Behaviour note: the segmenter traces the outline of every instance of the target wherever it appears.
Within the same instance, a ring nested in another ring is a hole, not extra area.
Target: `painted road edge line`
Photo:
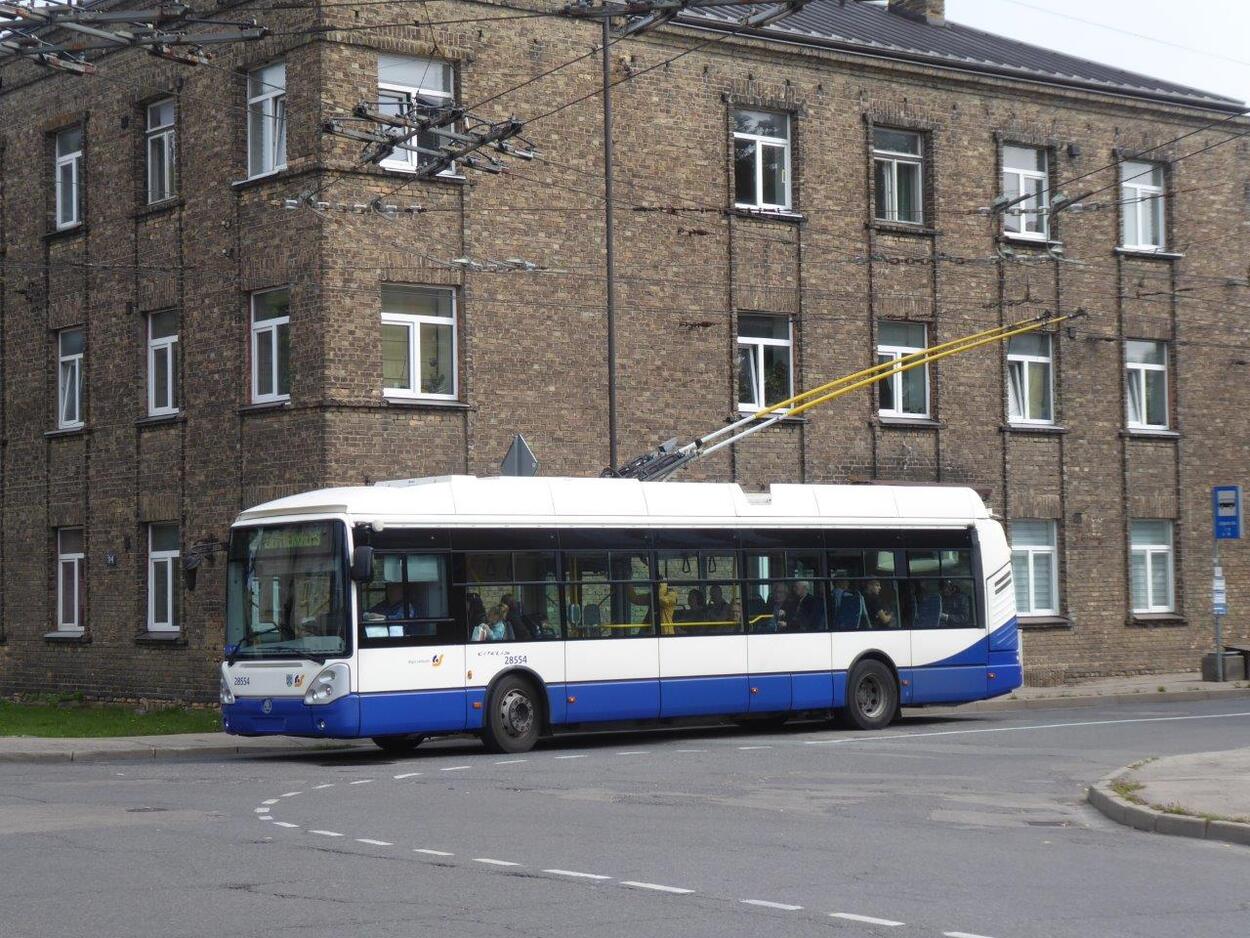
[[[558,869],[546,869],[541,872],[556,875],[602,881],[611,879],[611,877],[605,875]]]
[[[897,921],[849,913],[831,913],[831,917],[867,924],[872,924],[887,927],[902,927],[905,923]]]
[[[788,911],[800,911],[804,907],[797,905],[785,904],[766,900],[748,899],[741,899],[740,903],[767,908]]]
[[[635,881],[621,881],[621,885],[625,886],[677,894],[691,894],[695,890],[659,884]]]

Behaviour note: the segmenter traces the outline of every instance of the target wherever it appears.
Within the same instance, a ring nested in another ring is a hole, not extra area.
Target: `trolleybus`
[[[554,729],[708,716],[775,724],[799,713],[834,712],[855,728],[878,729],[891,723],[900,707],[961,703],[1005,694],[1021,685],[1021,658],[1009,550],[1002,528],[971,489],[936,486],[773,485],[766,493],[746,493],[737,484],[653,482],[604,478],[483,478],[452,476],[319,490],[262,504],[241,513],[232,529],[228,557],[227,633],[220,681],[224,729],[234,734],[373,739],[383,749],[402,752],[431,735],[478,733],[493,751],[522,752]]]

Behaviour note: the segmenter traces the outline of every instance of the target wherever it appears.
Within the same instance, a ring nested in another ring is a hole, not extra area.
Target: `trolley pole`
[[[605,294],[607,341],[608,391],[608,429],[610,457],[609,465],[615,467],[618,463],[616,361],[614,221],[613,150],[610,48],[612,17],[605,12],[602,21],[602,53],[604,158],[605,228]]]

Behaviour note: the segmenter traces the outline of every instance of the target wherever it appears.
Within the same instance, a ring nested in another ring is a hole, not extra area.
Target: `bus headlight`
[[[329,703],[347,694],[349,690],[350,670],[346,663],[339,662],[323,669],[312,681],[304,697],[304,703],[308,705],[320,705]]]
[[[227,674],[224,667],[223,668],[220,677],[219,697],[221,705],[229,705],[236,703],[236,699],[231,689]]]

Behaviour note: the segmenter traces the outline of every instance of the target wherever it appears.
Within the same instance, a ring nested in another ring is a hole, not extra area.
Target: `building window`
[[[284,287],[255,293],[251,297],[252,400],[256,403],[263,403],[290,400],[290,356],[289,289]]]
[[[83,141],[83,132],[81,128],[70,128],[57,133],[55,137],[55,197],[56,227],[59,231],[81,224],[81,200]]]
[[[75,429],[83,426],[83,362],[85,347],[85,331],[81,328],[64,329],[58,333],[58,351],[59,355],[57,428],[62,429]]]
[[[742,314],[738,318],[739,410],[752,412],[777,403],[793,396],[792,326],[788,317],[770,315]]]
[[[1131,558],[1131,600],[1133,613],[1149,613],[1172,612],[1174,607],[1173,560],[1173,537],[1172,522],[1167,520],[1132,520],[1130,524]]]
[[[1015,520],[1010,522],[1012,568],[1017,610],[1020,615],[1054,615],[1058,614],[1057,563],[1057,522],[1045,520]]]
[[[790,119],[788,115],[757,111],[734,111],[734,149],[735,203],[739,208],[778,210],[787,210],[791,207],[790,136]]]
[[[1131,429],[1168,429],[1167,348],[1166,343],[1160,341],[1126,340],[1127,426]]]
[[[1165,187],[1164,172],[1162,164],[1133,161],[1126,161],[1121,164],[1122,247],[1145,250],[1163,250],[1166,244],[1165,233]]]
[[[1009,420],[1014,423],[1049,424],[1054,420],[1053,399],[1052,336],[1045,334],[1025,334],[1011,337],[1008,342],[1007,361]]]
[[[248,75],[248,168],[249,178],[276,171],[286,166],[286,71],[284,62],[280,62],[252,70]]]
[[[172,198],[175,192],[175,102],[172,97],[147,105],[146,117],[147,200],[150,205]]]
[[[179,627],[179,593],[176,576],[180,554],[178,525],[174,523],[155,523],[149,525],[148,578],[148,606],[147,627],[148,631],[176,631]]]
[[[928,365],[924,364],[893,375],[878,383],[880,415],[900,417],[927,417],[929,413],[928,382]],[[883,321],[878,326],[877,360],[879,364],[897,360],[907,355],[924,350],[927,343],[927,326],[922,323]]]
[[[1003,168],[1002,193],[1009,201],[1024,198],[1004,211],[1004,233],[1018,237],[1045,240],[1048,236],[1048,166],[1047,151],[1042,148],[1011,145],[1004,145],[1003,150]]]
[[[84,583],[83,568],[85,561],[83,528],[62,528],[57,530],[57,629],[65,631],[79,631],[83,630]]]
[[[454,290],[392,284],[382,284],[383,391],[386,397],[447,399],[454,400],[458,394],[456,360],[457,349],[455,297]]]
[[[446,108],[454,104],[454,70],[452,64],[434,59],[383,54],[379,56],[378,75],[379,109],[384,113],[415,119],[429,116],[440,108]],[[391,169],[411,171],[437,158],[431,152],[422,153],[397,148],[381,162],[381,166]],[[406,141],[406,146],[437,152],[443,148],[443,138],[427,130]],[[402,128],[396,128],[397,135],[406,133]],[[453,167],[443,172],[455,172]]]
[[[873,136],[874,184],[875,188],[874,217],[881,221],[920,224],[923,220],[922,192],[923,188],[923,160],[922,139],[919,133],[874,127]]]
[[[154,416],[173,414],[178,411],[178,341],[179,319],[177,311],[167,310],[148,315],[148,414]]]

